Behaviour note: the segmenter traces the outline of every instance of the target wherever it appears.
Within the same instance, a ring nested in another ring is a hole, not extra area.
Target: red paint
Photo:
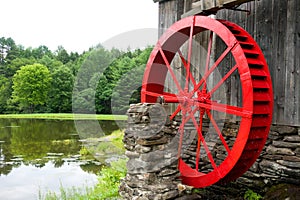
[[[149,58],[144,75],[141,97],[142,102],[155,103],[159,96],[163,96],[166,103],[177,103],[177,109],[172,113],[170,118],[172,119],[177,115],[181,115],[182,123],[179,128],[180,138],[178,150],[179,161],[178,166],[183,183],[189,185],[199,188],[218,183],[225,183],[236,179],[249,169],[259,155],[264,145],[267,138],[272,119],[273,101],[272,85],[268,67],[262,52],[259,47],[250,35],[244,30],[236,24],[222,20],[217,20],[203,16],[192,16],[183,19],[177,22],[170,27],[158,41]],[[195,74],[190,70],[193,46],[193,36],[201,32],[208,30],[211,32],[207,44],[207,57],[204,68],[204,74],[201,79],[197,83]],[[239,83],[242,90],[241,98],[242,106],[237,106],[218,102],[213,96],[227,80],[233,76],[233,72],[238,72],[239,76]],[[233,146],[229,147],[211,112],[218,112],[229,115],[240,117],[239,129]],[[191,167],[181,157],[184,134],[184,128],[187,122],[192,123],[197,131],[197,147],[195,151],[195,166]],[[205,115],[208,118],[226,152],[226,158],[220,163],[215,163],[215,158],[208,146],[207,142],[203,134],[203,119]],[[215,84],[213,88],[208,88],[207,82],[214,71],[220,67],[223,60],[230,53],[236,62],[227,73]],[[212,51],[213,33],[221,39],[227,47],[210,67],[210,59]],[[185,80],[183,88],[175,74],[172,62],[176,53],[180,59],[185,70]],[[200,149],[203,148],[213,169],[207,173],[202,172],[200,162]],[[169,73],[178,92],[172,93],[165,91],[165,81],[167,73]],[[181,52],[180,48],[186,41],[188,44],[187,52]],[[194,115],[198,114],[198,120]],[[183,55],[187,55],[186,59]],[[192,88],[188,87],[190,84]]]

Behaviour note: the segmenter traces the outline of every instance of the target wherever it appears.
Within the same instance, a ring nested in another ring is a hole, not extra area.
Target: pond
[[[83,155],[81,152],[88,143],[87,138],[83,138],[78,134],[78,130],[73,121],[69,120],[49,120],[27,119],[0,119],[0,197],[7,200],[24,199],[37,199],[39,191],[44,194],[49,190],[54,192],[58,192],[61,186],[65,188],[93,186],[97,181],[97,174],[103,165],[105,165],[107,160],[111,158],[114,154],[106,155],[99,154],[96,160],[93,155]],[[119,129],[119,125],[114,121],[101,121],[97,122],[105,134],[109,134],[113,131]],[[88,126],[88,122],[80,122]]]

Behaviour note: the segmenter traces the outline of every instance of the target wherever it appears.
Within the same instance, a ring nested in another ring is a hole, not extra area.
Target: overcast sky
[[[44,44],[52,50],[56,50],[57,46],[61,45],[67,50],[80,52],[98,44],[105,42],[117,35],[138,29],[151,28],[157,28],[158,24],[158,5],[151,0],[0,0],[1,14],[0,33],[0,37],[11,37],[16,43],[27,47],[37,47]]]

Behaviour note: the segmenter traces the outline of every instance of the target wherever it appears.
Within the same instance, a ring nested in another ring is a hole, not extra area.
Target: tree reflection
[[[65,161],[64,158],[68,158],[75,155],[78,155],[82,144],[79,141],[78,135],[73,121],[51,120],[21,119],[0,119],[0,175],[6,175],[10,173],[12,169],[18,167],[23,163],[25,165],[31,165],[40,168],[44,167],[46,163],[50,161],[54,163],[54,167],[58,168],[64,165]],[[91,169],[93,165],[92,164],[88,167],[88,171],[96,171]],[[77,162],[79,158],[75,158],[75,162]],[[99,166],[95,165],[93,166],[99,169]]]

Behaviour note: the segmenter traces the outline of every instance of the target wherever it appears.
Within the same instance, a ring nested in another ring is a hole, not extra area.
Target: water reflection
[[[80,184],[93,184],[96,180],[96,174],[103,164],[91,157],[82,157],[79,153],[82,147],[82,144],[78,135],[73,121],[25,119],[0,119],[0,195],[6,199],[37,199],[31,195],[38,194],[39,187],[46,188],[51,190],[58,191],[61,184],[65,187],[72,186],[80,186]],[[117,123],[110,121],[100,122],[103,132],[110,133],[118,128]],[[13,195],[18,195],[18,198],[14,198]]]
[[[94,174],[84,173],[80,168],[78,163],[65,163],[57,169],[54,163],[48,162],[41,168],[37,168],[33,165],[28,165],[20,164],[20,167],[14,169],[10,172],[9,176],[5,176],[1,177],[0,185],[1,197],[5,199],[15,200],[24,199],[38,199],[38,192],[46,193],[49,190],[58,192],[61,185],[65,188],[70,188],[74,186],[83,188],[88,185],[93,185],[97,182],[97,178]]]

